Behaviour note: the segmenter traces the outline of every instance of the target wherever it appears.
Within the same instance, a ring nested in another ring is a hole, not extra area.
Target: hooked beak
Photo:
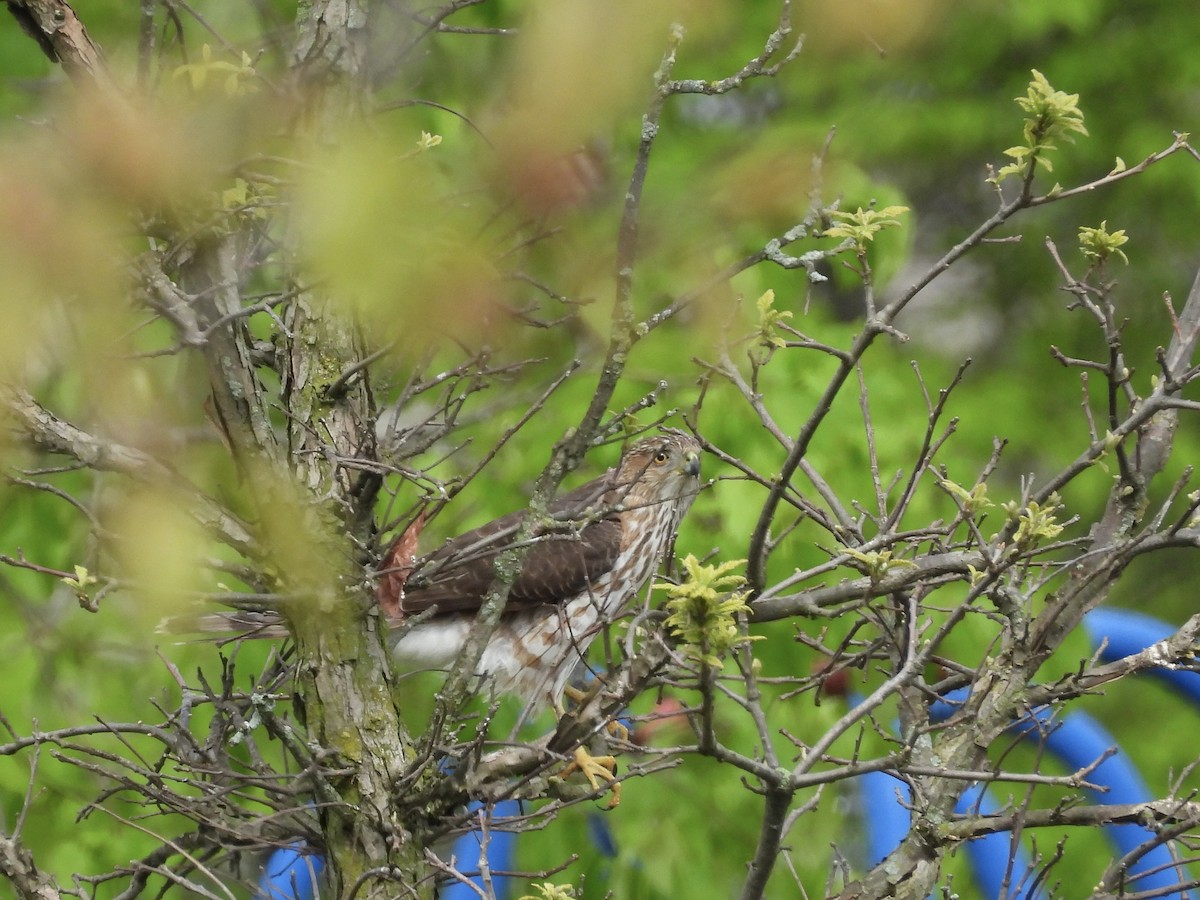
[[[694,451],[690,451],[685,456],[685,460],[683,470],[686,474],[692,477],[697,477],[700,473],[701,467],[699,454]]]

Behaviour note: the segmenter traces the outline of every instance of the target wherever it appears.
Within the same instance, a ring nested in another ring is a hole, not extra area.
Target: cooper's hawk
[[[650,579],[672,544],[681,519],[698,493],[700,468],[699,445],[690,435],[672,430],[629,446],[615,469],[550,503],[547,522],[539,527],[509,594],[500,623],[485,647],[478,670],[495,691],[516,694],[537,704],[556,703],[591,642]],[[406,616],[433,610],[433,615],[404,634],[393,646],[395,658],[407,667],[449,667],[461,651],[470,625],[495,577],[496,554],[512,546],[521,513],[511,513],[449,541],[418,564],[399,594],[399,609]]]
[[[514,694],[536,705],[556,704],[591,642],[649,580],[672,545],[678,526],[699,490],[700,448],[695,438],[676,430],[666,430],[659,436],[642,439],[626,449],[615,469],[550,503],[546,522],[539,524],[521,568],[510,589],[502,617],[483,652],[477,672],[494,691]],[[447,669],[461,653],[469,628],[495,578],[496,556],[512,546],[522,512],[515,512],[460,535],[405,568],[402,578],[394,571],[381,573],[381,606],[400,613],[389,618],[400,636],[393,643],[393,655],[403,669]],[[246,632],[247,636],[268,637],[283,634],[277,616],[233,613],[192,622],[193,630]],[[405,629],[405,618],[423,613],[428,615]],[[398,565],[395,544],[384,563]]]

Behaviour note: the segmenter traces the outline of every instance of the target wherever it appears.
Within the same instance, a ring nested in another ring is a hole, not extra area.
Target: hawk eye
[[[660,449],[654,456],[654,462],[658,464],[662,464],[668,461],[670,455],[668,451],[664,449]]]

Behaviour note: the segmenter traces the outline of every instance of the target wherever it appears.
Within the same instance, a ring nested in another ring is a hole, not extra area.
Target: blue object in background
[[[1078,770],[1093,764],[1107,751],[1117,746],[1114,738],[1094,718],[1084,713],[1074,711],[1055,723],[1050,710],[1043,708],[1033,712],[1034,721],[1027,719],[1013,727],[1015,731],[1035,741],[1045,741],[1045,746],[1071,769]],[[1087,790],[1093,801],[1099,804],[1127,804],[1144,802],[1154,799],[1129,758],[1119,748],[1087,775],[1087,781],[1108,790],[1102,791]],[[1136,892],[1166,891],[1188,879],[1185,873],[1176,868],[1169,848],[1161,843],[1142,856],[1130,867],[1131,876],[1139,876],[1132,884]],[[1155,837],[1155,832],[1138,824],[1115,824],[1105,826],[1106,836],[1123,856]],[[1154,895],[1181,898],[1187,893],[1172,892]]]
[[[306,852],[306,846],[301,840],[271,852],[258,885],[257,895],[265,900],[312,900],[317,892],[315,886],[324,868],[323,856]]]
[[[1098,722],[1083,712],[1071,712],[1058,720],[1050,708],[1040,708],[1012,726],[1010,732],[1040,744],[1074,771],[1088,767],[1112,748],[1117,751],[1089,773],[1088,781],[1108,790],[1090,792],[1096,803],[1121,804],[1145,802],[1152,797],[1132,764]],[[874,866],[894,851],[910,828],[908,785],[885,772],[871,772],[859,777],[866,821],[868,865]],[[1003,832],[970,840],[966,846],[975,883],[984,897],[999,897],[1011,867],[1009,894],[1020,887],[1022,898],[1040,898],[1040,892],[1025,883],[1032,877],[1028,853]],[[1173,634],[1176,629],[1150,616],[1121,610],[1099,609],[1087,614],[1083,624],[1102,661],[1111,662],[1133,654]],[[264,900],[314,900],[324,861],[297,842],[270,855],[257,894]],[[1188,878],[1174,862],[1167,847],[1160,845],[1147,852],[1131,868],[1136,891],[1182,900],[1190,894],[1169,889]],[[452,850],[457,870],[471,876],[471,883],[482,889],[481,862],[483,835],[478,830],[459,837]],[[489,872],[512,871],[516,834],[488,829],[487,858]],[[1147,673],[1161,679],[1195,705],[1200,706],[1200,673],[1155,668]],[[1105,834],[1123,856],[1155,836],[1140,825],[1108,825]],[[970,785],[955,808],[961,814],[998,812],[999,806],[982,785]],[[592,841],[603,855],[616,855],[606,821],[589,819]],[[467,884],[455,882],[442,886],[440,900],[477,900],[479,892]],[[968,696],[965,690],[947,696],[930,710],[934,719],[947,719]],[[496,820],[520,814],[520,804],[515,800],[495,804],[492,815]],[[508,896],[512,879],[496,874],[491,885],[500,900]],[[470,810],[482,808],[480,803],[471,803]]]
[[[486,861],[492,889],[498,900],[505,900],[511,888],[512,877],[489,874],[514,871],[516,833],[490,828],[490,822],[518,816],[522,810],[518,800],[506,800],[493,804],[486,830],[486,858],[484,854],[485,830],[476,830],[460,836],[452,846],[451,853],[455,869],[469,878],[470,884],[457,880],[445,882],[439,889],[439,900],[479,900],[479,889],[485,888],[482,872]],[[261,900],[314,900],[317,896],[317,881],[324,868],[323,858],[308,851],[303,842],[297,842],[271,852],[258,885],[256,895]],[[593,843],[604,857],[616,856],[615,840],[607,823],[593,814],[588,821],[588,831]],[[582,666],[572,680],[575,687],[586,690],[596,676],[592,670]],[[484,808],[484,804],[472,800],[466,810],[472,814]],[[628,730],[633,728],[632,720],[627,717],[616,719]]]
[[[480,888],[484,888],[484,877],[480,874],[484,851],[485,831],[477,830],[460,836],[454,843],[451,853],[456,871],[470,876],[470,883]],[[496,830],[489,826],[486,830],[486,864],[489,872],[512,872],[516,841],[516,833]],[[454,880],[445,884],[439,891],[439,900],[479,900],[479,892],[467,884]],[[494,821],[519,815],[521,811],[519,800],[507,800],[494,804],[490,818]],[[491,884],[496,897],[502,900],[508,896],[512,878],[501,875],[491,875]],[[467,808],[473,813],[484,805],[474,800]]]
[[[881,862],[897,848],[910,829],[911,821],[908,806],[911,802],[911,791],[904,781],[884,771],[871,771],[859,776],[856,781],[860,791],[866,835],[866,868],[872,868]]]
[[[967,843],[966,851],[971,864],[973,878],[983,895],[989,897],[1019,897],[1030,900],[1044,896],[1033,883],[1036,876],[1031,859],[1021,844],[1013,841],[1011,832],[997,832],[979,837]],[[993,814],[1001,812],[1001,808],[984,785],[976,783],[969,786],[956,804],[956,813],[964,815]]]
[[[316,884],[324,868],[324,859],[319,855],[308,852],[304,842],[297,842],[273,851],[269,856],[257,888],[256,896],[262,900],[314,900],[318,895]],[[485,886],[481,864],[484,845],[484,830],[475,830],[459,837],[453,845],[451,852],[456,870],[468,876],[471,883],[481,889]],[[489,823],[486,834],[488,872],[512,872],[516,837],[514,833],[491,828]],[[454,881],[445,884],[439,891],[439,900],[479,900],[479,892],[464,882]],[[521,812],[519,800],[507,800],[494,804],[490,818],[495,821],[516,816]],[[508,896],[512,878],[497,874],[491,877],[491,885],[496,897],[502,900]],[[467,810],[473,813],[482,808],[483,804],[472,801]]]
[[[1099,608],[1087,614],[1083,622],[1093,647],[1100,650],[1101,661],[1112,662],[1137,653],[1157,642],[1169,637],[1176,631],[1174,627],[1148,615],[1124,610]],[[1156,668],[1146,670],[1146,674],[1162,680],[1194,704],[1200,707],[1200,673],[1196,672]]]
[[[859,779],[867,828],[867,867],[874,867],[893,852],[907,834],[910,827],[910,815],[907,806],[911,801],[911,792],[905,782],[882,771],[865,773]],[[969,840],[965,845],[974,882],[984,897],[1019,896],[1023,899],[1042,896],[1038,891],[1023,887],[1033,875],[1031,858],[1021,845],[1014,847],[1009,833],[999,832]],[[988,791],[977,783],[967,788],[956,805],[955,812],[962,815],[995,813],[1001,810]],[[1011,876],[1006,884],[1011,856]],[[1024,890],[1019,895],[1014,893],[1018,887]]]
[[[1103,790],[1089,792],[1094,802],[1102,804],[1143,803],[1153,798],[1129,759],[1119,748],[1111,735],[1092,717],[1076,710],[1057,720],[1052,709],[1042,707],[1012,726],[1010,732],[1040,744],[1072,770],[1086,769],[1111,750],[1116,751],[1089,773],[1087,780]],[[873,772],[860,777],[866,816],[868,864],[873,866],[890,854],[907,834],[910,825],[908,785],[884,772]],[[1124,658],[1174,634],[1174,627],[1147,615],[1115,609],[1097,609],[1085,616],[1084,625],[1092,644],[1106,663]],[[1169,890],[1190,878],[1174,861],[1168,847],[1159,844],[1131,865],[1135,891],[1181,900],[1191,896],[1188,892]],[[984,897],[998,897],[1013,849],[1009,837],[996,833],[967,842],[974,878]],[[1136,824],[1106,825],[1105,835],[1122,856],[1155,837],[1152,831]],[[1147,673],[1161,679],[1195,705],[1200,706],[1200,673],[1151,668]],[[968,813],[977,808],[985,814],[998,808],[983,787],[972,784],[958,804],[955,812]],[[966,689],[951,694],[931,708],[932,719],[947,719],[967,697]],[[1031,864],[1023,850],[1016,848],[1009,891],[1018,885]],[[1039,897],[1031,888],[1023,897]]]

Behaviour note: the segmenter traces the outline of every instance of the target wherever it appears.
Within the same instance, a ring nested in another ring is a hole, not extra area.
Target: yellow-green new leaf
[[[744,565],[745,560],[727,562],[716,566],[700,564],[690,553],[682,562],[688,576],[681,584],[664,586],[668,596],[665,606],[668,613],[667,624],[680,643],[686,657],[709,667],[719,667],[723,658],[735,648],[757,639],[744,633],[740,619],[751,610],[745,602],[746,593],[736,590],[745,584],[745,576],[730,574],[733,570]]]

